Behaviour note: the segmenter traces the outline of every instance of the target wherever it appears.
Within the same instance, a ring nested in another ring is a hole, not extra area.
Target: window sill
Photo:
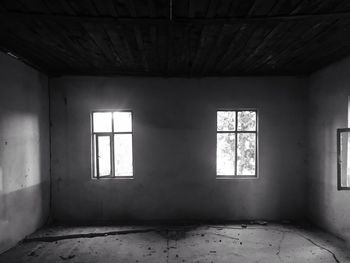
[[[90,179],[94,180],[133,180],[134,178],[134,176],[119,176],[117,177],[99,177],[101,178],[93,177]]]
[[[348,190],[346,191],[350,190],[350,187],[344,186],[339,186],[338,189],[338,191],[343,191],[346,190],[344,191]]]
[[[250,176],[238,176],[222,175],[218,175],[217,174],[216,179],[221,180],[230,179],[228,180],[233,179],[244,179],[242,180],[249,179],[259,179],[259,177],[255,175],[254,176],[248,175]]]

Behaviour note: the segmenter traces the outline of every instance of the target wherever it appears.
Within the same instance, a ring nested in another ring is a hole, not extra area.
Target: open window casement
[[[337,177],[338,190],[350,190],[350,128],[343,128],[337,130],[337,169],[338,179]]]

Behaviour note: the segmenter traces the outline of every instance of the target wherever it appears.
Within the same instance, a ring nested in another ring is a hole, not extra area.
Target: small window
[[[132,111],[117,111],[109,112],[106,111],[102,112],[92,112],[92,131],[93,153],[93,178],[108,178],[129,177],[133,177],[133,162],[132,139]]]
[[[257,112],[253,110],[237,110],[235,111],[217,111],[217,138],[216,161],[216,172],[218,177],[257,177]]]
[[[338,159],[337,157],[338,181],[338,190],[350,190],[350,128],[345,128],[341,129],[337,129],[337,153]]]

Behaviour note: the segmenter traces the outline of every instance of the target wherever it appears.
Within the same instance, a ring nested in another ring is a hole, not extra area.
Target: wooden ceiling
[[[104,75],[183,76],[187,77],[206,76],[271,75],[291,75],[308,74],[337,60],[350,54],[350,1],[346,0],[0,0],[0,48],[51,75],[71,74]]]

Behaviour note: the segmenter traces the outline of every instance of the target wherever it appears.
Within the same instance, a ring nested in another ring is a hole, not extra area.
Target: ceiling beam
[[[106,24],[110,23],[131,24],[167,24],[171,23],[186,24],[226,24],[247,23],[268,22],[274,21],[278,22],[308,20],[338,19],[350,19],[350,12],[327,13],[313,14],[299,14],[276,16],[263,16],[241,17],[231,17],[209,18],[205,18],[173,17],[172,21],[167,18],[141,17],[123,17],[101,16],[79,15],[66,15],[52,14],[32,13],[10,12],[2,12],[0,15],[0,20],[22,19],[25,20],[37,19],[58,21],[63,22],[65,21],[72,22],[76,21],[81,22],[85,21],[90,22]]]

